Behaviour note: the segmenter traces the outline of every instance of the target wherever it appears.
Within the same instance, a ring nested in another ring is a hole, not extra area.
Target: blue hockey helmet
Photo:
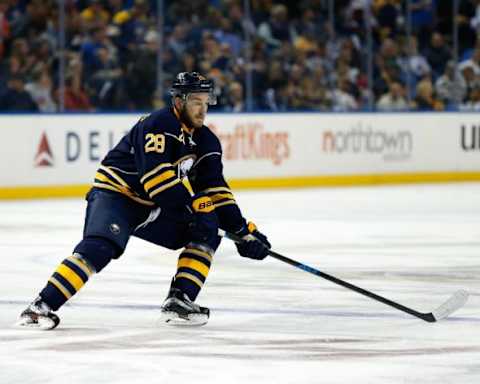
[[[186,100],[187,95],[191,93],[209,93],[209,99],[208,101],[209,105],[215,105],[217,101],[216,96],[214,92],[214,83],[212,79],[208,79],[201,75],[197,72],[182,72],[177,74],[177,75],[170,90],[171,97],[181,97]]]

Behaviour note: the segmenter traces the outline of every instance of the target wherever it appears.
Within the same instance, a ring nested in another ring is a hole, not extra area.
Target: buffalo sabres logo
[[[192,167],[194,163],[194,159],[193,158],[189,158],[187,159],[182,161],[179,165],[179,173],[181,178],[187,176]]]

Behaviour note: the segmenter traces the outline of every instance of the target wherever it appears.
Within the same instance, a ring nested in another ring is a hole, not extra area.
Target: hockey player
[[[214,254],[220,243],[218,227],[242,236],[245,241],[236,245],[240,256],[261,260],[266,257],[270,245],[265,235],[258,231],[254,224],[246,222],[223,175],[222,152],[219,140],[204,123],[208,107],[216,102],[213,82],[194,72],[182,72],[177,75],[171,90],[173,107],[157,111],[140,119],[112,150],[106,155],[96,173],[93,185],[86,198],[88,202],[82,241],[73,249],[73,254],[62,261],[36,299],[21,314],[16,325],[29,328],[52,329],[59,325],[60,318],[54,313],[82,287],[93,274],[102,271],[112,259],[118,259],[123,253],[131,235],[170,249],[182,249],[168,295],[161,308],[161,318],[169,324],[203,325],[209,320],[209,309],[194,303],[207,277]]]

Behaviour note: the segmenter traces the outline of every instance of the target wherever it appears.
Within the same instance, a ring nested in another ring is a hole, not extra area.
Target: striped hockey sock
[[[59,308],[76,293],[79,291],[88,280],[91,275],[95,272],[92,266],[89,265],[82,256],[78,254],[74,254],[64,260],[58,267],[48,281],[47,285],[45,287],[40,293],[43,301],[48,304],[53,311],[55,311]]]
[[[199,293],[208,275],[212,260],[212,253],[203,247],[200,246],[188,245],[182,252],[179,257],[177,267],[177,272],[174,279],[173,286],[180,289],[182,292],[186,293],[191,300],[194,301]]]

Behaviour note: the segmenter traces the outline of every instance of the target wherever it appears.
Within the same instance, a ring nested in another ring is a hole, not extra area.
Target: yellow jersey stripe
[[[153,192],[149,193],[149,196],[152,198],[159,193],[181,182],[181,180],[177,178],[171,182],[164,185],[154,190]]]
[[[124,195],[137,202],[144,205],[150,206],[154,206],[154,202],[148,201],[124,192],[113,186],[105,184],[99,183],[93,183],[93,186],[97,188],[107,189],[113,191],[124,194]]]
[[[152,170],[145,174],[144,175],[140,180],[141,183],[144,183],[145,180],[156,173],[160,170],[167,167],[171,167],[173,165],[170,163],[163,163],[159,165]]]
[[[80,290],[84,284],[83,280],[70,268],[67,266],[63,264],[62,264],[57,268],[56,272],[60,274],[63,277],[74,287],[76,291]]]
[[[207,259],[211,264],[213,257],[206,252],[196,249],[191,248],[187,248],[183,251],[185,252],[193,254],[201,257]]]
[[[187,177],[185,177],[182,179],[182,183],[186,188],[191,195],[194,195],[193,189],[189,180]]]
[[[225,187],[217,187],[215,188],[209,188],[203,191],[203,192],[207,193],[218,192],[224,192],[231,193],[231,190],[229,188]]]
[[[68,261],[74,264],[78,267],[89,277],[93,274],[93,271],[84,263],[77,258],[73,256],[69,256],[71,257],[67,258]]]
[[[123,186],[127,188],[129,188],[129,185],[119,176],[112,170],[111,169],[104,166],[100,166],[99,168],[107,173],[119,183]]]
[[[229,199],[234,200],[234,198],[233,194],[229,193],[217,193],[217,194],[210,196],[211,200],[214,202],[224,199],[228,198]]]
[[[50,277],[49,282],[53,284],[55,287],[59,289],[64,296],[68,299],[70,299],[72,296],[68,290],[54,277]]]
[[[176,176],[175,172],[171,170],[168,170],[155,177],[144,184],[144,187],[146,191],[150,190],[153,187],[171,178]]]
[[[124,191],[125,193],[129,193],[128,185],[127,187],[125,187],[116,183],[108,177],[105,175],[99,172],[98,171],[95,175],[95,179],[99,180],[100,181],[105,182],[114,186],[120,191]]]
[[[215,208],[218,208],[223,206],[236,204],[235,200],[228,200],[230,201],[226,201],[221,203],[215,203]]]
[[[201,288],[203,286],[203,282],[195,276],[186,272],[182,272],[175,275],[175,278],[179,278],[182,277],[188,279],[192,281],[196,284]]]

